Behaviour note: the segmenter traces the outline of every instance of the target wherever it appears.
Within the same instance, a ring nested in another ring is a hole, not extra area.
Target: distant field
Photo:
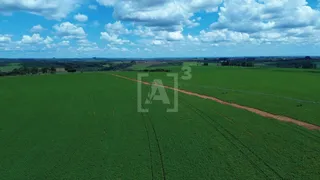
[[[138,63],[140,64],[136,64],[130,67],[129,69],[136,70],[142,70],[148,67],[149,65],[150,67],[150,64],[144,63]]]
[[[0,66],[0,71],[5,72],[9,72],[16,68],[20,68],[21,66],[21,64],[19,63],[11,63],[5,66]]]
[[[109,73],[80,73],[78,74],[65,74],[0,78],[0,160],[0,174],[3,179],[135,179],[223,179],[318,179],[320,166],[320,132],[311,130],[295,125],[259,116],[249,112],[196,97],[179,93],[179,113],[166,113],[164,104],[158,103],[149,104],[150,113],[137,113],[137,83],[132,81],[113,76]],[[257,69],[192,66],[192,80],[179,80],[180,88],[217,97],[229,101],[296,118],[311,123],[320,125],[319,117],[320,97],[319,73],[296,71],[297,72]],[[167,85],[172,85],[171,81],[162,73],[152,73],[144,81],[151,81],[155,78],[160,79]],[[120,75],[133,78],[137,77],[137,72],[113,72]],[[182,75],[181,68],[173,66],[168,68]],[[147,85],[142,85],[142,91],[145,95],[151,88]],[[167,90],[171,102],[174,91]]]
[[[270,112],[285,115],[296,118],[300,120],[315,124],[320,125],[320,114],[318,111],[320,107],[320,86],[318,82],[320,77],[320,70],[289,69],[271,68],[266,69],[254,68],[231,67],[203,66],[192,66],[192,79],[185,81],[180,79],[179,84],[180,88],[190,90],[207,95],[210,95],[227,101],[258,108]],[[183,74],[181,67],[168,67],[174,72],[179,72],[181,77]],[[168,84],[173,83],[169,81]]]
[[[184,62],[183,65],[186,66],[200,66],[201,64],[202,63],[194,62]]]
[[[203,66],[203,63],[195,62],[185,62],[184,61],[183,66],[192,66],[190,67],[195,66]],[[217,66],[217,63],[208,63],[209,66]]]
[[[266,111],[289,116],[311,123],[320,125],[320,115],[319,111],[320,107],[320,86],[318,82],[320,78],[320,71],[306,71],[298,70],[288,71],[288,69],[257,69],[221,67],[212,68],[210,67],[193,67],[193,78],[189,81],[180,81],[181,88],[189,89],[201,93],[214,96],[230,102],[234,102],[253,107],[259,108]]]

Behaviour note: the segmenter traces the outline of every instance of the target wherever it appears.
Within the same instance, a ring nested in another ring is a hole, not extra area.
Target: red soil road
[[[306,128],[312,130],[320,130],[320,126],[315,125],[298,120],[288,117],[280,115],[277,115],[270,113],[257,109],[237,104],[224,101],[217,98],[192,92],[167,86],[157,85],[159,86],[176,91],[189,95],[211,100],[217,102],[221,104],[228,105],[236,108],[245,110],[256,114],[267,118],[270,118],[281,121],[295,124]],[[151,85],[151,83],[147,82],[141,81],[123,76],[115,74],[111,74],[114,76],[124,79],[141,83],[147,85]]]

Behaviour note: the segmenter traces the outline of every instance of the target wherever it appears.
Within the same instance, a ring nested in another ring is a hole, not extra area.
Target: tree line
[[[46,74],[50,73],[51,74],[55,74],[56,72],[56,68],[54,67],[44,67],[40,68],[34,67],[19,67],[21,68],[16,68],[9,72],[1,72],[0,70],[0,76],[10,76],[27,75],[33,75],[43,73],[41,74]]]
[[[317,67],[317,66],[310,56],[307,56],[303,59],[298,59],[286,60],[280,61],[274,64],[278,67],[283,68],[294,68],[311,69],[316,69]]]
[[[220,62],[221,66],[233,66],[248,67],[254,67],[254,62],[252,61],[236,61],[224,60],[226,61],[222,61]]]

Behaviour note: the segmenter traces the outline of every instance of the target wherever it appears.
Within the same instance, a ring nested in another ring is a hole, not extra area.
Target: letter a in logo
[[[162,101],[163,104],[168,104],[169,106],[170,102],[168,96],[164,87],[163,88],[163,84],[162,80],[158,79],[155,79],[152,84],[151,88],[151,92],[148,93],[148,96],[145,102],[145,104],[152,104],[152,101],[156,100],[158,101]],[[158,94],[156,93],[159,92]]]

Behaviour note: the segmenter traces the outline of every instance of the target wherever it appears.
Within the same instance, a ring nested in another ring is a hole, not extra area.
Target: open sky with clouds
[[[0,0],[0,57],[43,57],[47,58],[56,57],[184,57],[227,56],[254,56],[303,55],[320,55],[320,0]]]

